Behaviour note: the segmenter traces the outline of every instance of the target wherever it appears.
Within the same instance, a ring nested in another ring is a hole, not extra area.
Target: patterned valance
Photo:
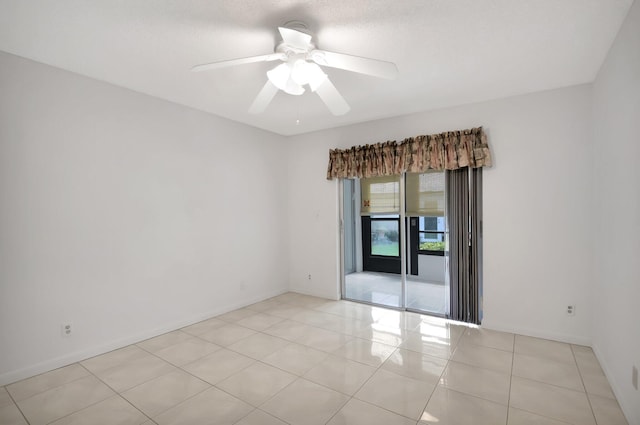
[[[406,139],[400,143],[392,141],[370,145],[358,146],[342,150],[338,149],[330,150],[327,179],[342,178],[363,178],[392,175],[398,175],[404,172],[422,173],[430,169],[437,170],[452,170],[465,167],[477,168],[491,165],[491,157],[484,131],[480,127],[468,130],[454,131],[431,135],[418,136]]]

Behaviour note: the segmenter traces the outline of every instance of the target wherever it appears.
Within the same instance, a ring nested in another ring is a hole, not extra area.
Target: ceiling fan
[[[396,79],[398,71],[396,65],[390,62],[321,50],[312,43],[312,37],[307,31],[306,24],[293,20],[278,28],[282,41],[276,46],[273,54],[269,54],[210,63],[194,66],[191,70],[196,72],[223,68],[252,63],[261,62],[282,61],[277,66],[267,72],[267,81],[249,108],[249,113],[258,114],[264,111],[279,90],[291,95],[300,95],[304,93],[306,84],[312,92],[316,93],[334,115],[343,115],[349,111],[350,107],[342,96],[331,82],[320,66],[330,67],[387,79]]]

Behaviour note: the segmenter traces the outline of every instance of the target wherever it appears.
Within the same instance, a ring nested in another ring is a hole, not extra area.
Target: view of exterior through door
[[[344,253],[344,269],[342,295],[346,299],[443,316],[476,323],[481,321],[482,265],[481,236],[481,169],[462,169],[454,172],[430,171],[426,173],[348,180],[344,180],[343,219],[343,247],[352,247]]]
[[[352,204],[344,210],[344,246],[357,246],[355,268],[345,269],[343,297],[353,300],[445,316],[447,312],[448,295],[446,289],[444,250],[445,246],[444,189],[444,175],[441,171],[438,176],[429,175],[415,181],[396,176],[357,180],[345,180],[343,205]],[[407,202],[401,196],[401,183],[410,189],[423,190]],[[402,269],[404,251],[405,258],[405,270]]]

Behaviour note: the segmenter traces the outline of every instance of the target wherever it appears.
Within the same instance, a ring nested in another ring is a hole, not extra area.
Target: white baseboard
[[[6,385],[43,373],[75,363],[99,355],[143,341],[148,339],[228,312],[287,292],[287,289],[280,289],[280,290],[268,292],[260,296],[252,297],[243,301],[188,318],[180,321],[169,324],[134,335],[128,336],[117,340],[113,340],[97,346],[90,347],[70,353],[16,370],[7,372],[0,374],[0,386]]]
[[[504,332],[508,332],[528,336],[563,342],[578,345],[591,346],[592,342],[590,338],[560,333],[548,332],[525,328],[515,327],[498,323],[494,323],[483,319],[482,328]]]
[[[318,291],[313,291],[298,287],[293,287],[295,288],[290,288],[290,291],[304,295],[307,295],[330,300],[336,301],[340,299],[339,295],[328,296],[326,293],[322,293]]]
[[[602,362],[604,357],[596,344],[592,348],[597,359],[602,369],[618,402],[622,411],[626,418],[631,418],[631,409],[623,403],[625,399],[621,396],[622,391],[620,390],[620,386],[611,372],[606,362]]]

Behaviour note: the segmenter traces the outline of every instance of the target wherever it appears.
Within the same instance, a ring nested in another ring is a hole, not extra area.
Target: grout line
[[[254,333],[234,342],[235,343],[242,341],[251,336],[260,334],[280,339],[288,343],[267,356],[270,356],[294,344],[307,348],[321,352],[326,355],[322,360],[318,362],[299,375],[263,361],[266,356],[261,359],[256,359],[234,350],[230,348],[231,344],[227,346],[213,343],[197,335],[192,334],[182,330],[183,328],[173,330],[157,336],[158,337],[168,333],[178,331],[183,332],[191,337],[207,343],[217,345],[220,349],[208,354],[207,354],[185,364],[179,366],[164,359],[152,352],[138,345],[141,341],[129,345],[120,349],[131,347],[135,347],[172,366],[174,369],[149,379],[121,392],[117,391],[110,386],[97,375],[83,365],[79,360],[71,365],[78,365],[89,374],[40,392],[31,396],[31,397],[90,376],[92,376],[112,390],[115,393],[102,400],[96,402],[63,416],[66,417],[89,408],[110,398],[116,395],[123,399],[147,418],[153,422],[153,419],[140,410],[131,402],[122,395],[122,393],[159,378],[173,372],[174,370],[178,370],[206,384],[207,388],[158,413],[157,416],[184,403],[200,394],[214,388],[227,394],[254,408],[248,414],[237,420],[239,421],[257,410],[259,410],[270,416],[274,416],[260,408],[296,382],[301,379],[323,387],[347,397],[346,401],[342,403],[335,413],[331,417],[329,421],[343,409],[348,403],[354,399],[372,405],[396,415],[414,420],[385,408],[355,397],[360,390],[369,383],[373,376],[379,372],[390,357],[402,349],[400,345],[392,345],[369,338],[365,338],[351,333],[346,333],[324,328],[321,325],[304,322],[304,318],[293,319],[270,314],[269,311],[273,309],[285,309],[293,307],[297,309],[301,309],[300,313],[307,312],[317,312],[330,315],[340,319],[344,323],[362,321],[361,314],[368,311],[373,312],[372,308],[377,309],[381,307],[363,306],[360,304],[344,301],[333,301],[308,307],[302,303],[306,302],[306,295],[290,296],[284,301],[274,299],[283,296],[281,295],[262,301],[263,302],[271,300],[274,304],[264,310],[254,310],[247,306],[242,308],[250,310],[255,313],[253,314],[229,321],[221,319],[225,324],[221,326],[231,325],[240,326],[252,330]],[[223,349],[251,359],[250,363],[221,380],[218,383],[222,382],[258,363],[272,367],[295,377],[290,383],[277,391],[258,406],[255,406],[247,402],[217,386],[195,375],[184,368],[188,365],[200,360]],[[310,380],[304,377],[309,371],[326,361],[329,356],[336,356],[347,361],[354,361],[360,364],[375,368],[374,372],[350,395],[321,384]],[[335,350],[328,352],[298,342],[302,337],[291,340],[266,333],[268,329],[281,323],[287,319],[293,322],[334,334],[344,337],[347,341]],[[377,365],[374,365],[345,357],[334,353],[349,343],[358,339],[361,339],[370,343],[377,343],[389,346],[394,348],[393,352]],[[423,356],[433,357],[447,361],[437,381],[435,386],[427,398],[422,410],[425,410],[432,398],[436,390],[441,386],[440,382],[445,372],[454,361],[452,360],[453,354],[459,347],[464,338],[464,332],[455,339],[451,339],[452,345],[455,349],[446,360],[420,351],[408,350]],[[263,314],[281,319],[280,321],[262,330],[257,330],[238,324],[238,322],[256,314]],[[511,360],[511,371],[509,381],[509,388],[507,404],[507,415],[506,420],[508,423],[509,417],[509,410],[511,407],[511,395],[513,387],[513,374],[515,363],[515,349],[516,337],[514,337],[512,343]],[[595,415],[591,401],[587,392],[582,372],[579,367],[573,346],[569,343],[571,350],[574,362],[578,370],[584,390],[584,393],[587,398],[594,419],[595,421]],[[320,308],[331,304],[344,306],[339,309],[343,314],[321,310]],[[399,324],[400,340],[404,342],[411,330],[406,329]],[[4,387],[13,403],[18,409],[27,423],[29,423],[13,397],[4,385]],[[447,390],[484,400],[486,399],[465,392],[447,388]],[[543,382],[540,383],[572,391],[579,392],[581,391]],[[380,318],[363,326],[363,330],[369,328],[380,320]],[[126,360],[105,370],[104,372],[121,365],[130,362],[130,360]],[[178,341],[161,348],[160,350],[180,343],[182,341]],[[405,311],[400,311],[400,318],[404,317]],[[525,378],[519,378],[536,382],[540,382],[533,379]],[[212,319],[219,316],[216,316],[203,320],[199,323]],[[402,377],[406,376],[390,371],[389,372]],[[542,417],[546,417],[535,412],[530,412]],[[502,404],[490,400],[486,400],[493,403]],[[210,330],[216,330],[215,326]],[[414,314],[425,315],[418,313],[411,313]],[[95,357],[103,355],[108,353],[104,353]],[[285,422],[282,418],[277,418]],[[296,294],[291,292],[287,294]],[[472,365],[468,365],[474,367],[479,367]],[[61,419],[57,418],[53,421]]]
[[[25,423],[29,424],[29,422],[26,417],[24,413],[15,400],[11,394],[6,388],[6,386],[2,386],[4,387],[0,387],[6,391],[13,404],[18,410],[22,416],[25,421]]]
[[[17,383],[25,381],[59,370],[75,365],[78,365],[84,369],[88,374],[92,374],[79,362],[75,362],[68,365],[62,366],[52,370],[38,374],[28,378],[6,385],[2,387],[7,391],[16,405],[17,405],[13,397],[7,387]],[[54,389],[59,388],[65,385],[87,377],[89,375],[85,375],[76,378],[51,387],[33,394],[28,397],[24,399],[20,400],[20,402],[24,401],[30,398],[43,393]]]
[[[575,353],[573,348],[573,344],[570,344],[570,349],[577,369],[579,374],[580,378],[588,404],[595,422],[597,425],[597,419],[592,405],[591,400],[587,391],[586,385],[585,385],[583,376],[576,358]]]
[[[511,407],[511,397],[513,377],[513,373],[515,361],[515,337],[514,335],[511,354],[511,364],[509,380],[509,389],[507,403],[507,413],[505,425],[509,423],[509,415]]]

